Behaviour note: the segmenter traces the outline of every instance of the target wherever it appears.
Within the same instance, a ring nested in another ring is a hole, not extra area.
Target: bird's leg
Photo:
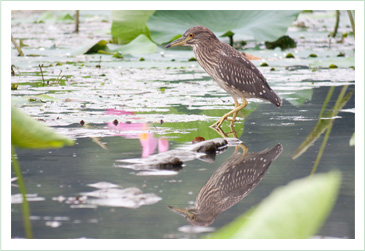
[[[226,138],[229,136],[219,127],[212,127],[212,129],[216,131],[222,138]]]
[[[235,145],[235,149],[234,153],[238,153],[239,148],[241,148],[243,152],[242,155],[245,155],[248,151],[248,150],[247,146],[242,143],[240,144],[236,146]]]
[[[236,122],[236,117],[238,113],[238,111],[237,111],[233,113],[232,119],[228,118],[226,119],[231,121],[230,126],[232,128],[234,124],[235,120]],[[239,104],[237,100],[237,99],[234,98],[235,106],[236,109],[239,105]]]
[[[221,117],[217,122],[210,126],[213,127],[220,127],[222,123],[226,120],[227,120],[228,116],[230,116],[232,114],[237,114],[238,112],[239,111],[247,106],[248,103],[246,99],[244,97],[243,99],[243,103],[240,105],[236,107],[231,111]]]

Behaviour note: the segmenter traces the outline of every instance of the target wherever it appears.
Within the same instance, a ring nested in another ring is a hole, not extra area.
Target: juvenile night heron
[[[195,200],[195,204],[193,208],[186,209],[169,206],[170,210],[183,216],[193,225],[207,226],[212,224],[220,213],[230,208],[249,194],[260,182],[271,164],[282,152],[282,145],[279,143],[273,147],[256,153],[240,153],[236,150],[232,156],[218,168],[201,189]]]
[[[212,127],[220,127],[225,120],[230,120],[232,127],[237,115],[241,109],[245,108],[248,102],[245,98],[256,98],[269,101],[278,107],[282,106],[282,100],[269,86],[262,73],[258,70],[254,64],[247,59],[239,52],[231,46],[222,42],[207,28],[203,26],[196,26],[187,30],[182,37],[168,44],[166,48],[180,45],[192,47],[198,62],[204,69],[218,84],[222,88],[232,96],[236,107],[219,119]],[[240,106],[237,99],[242,99],[242,103]],[[231,114],[233,118],[228,118]]]

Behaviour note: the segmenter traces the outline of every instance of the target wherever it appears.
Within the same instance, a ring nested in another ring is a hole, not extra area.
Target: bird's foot
[[[226,120],[231,121],[230,126],[232,128],[236,119],[238,112],[242,109],[247,105],[247,101],[246,101],[240,106],[236,106],[235,104],[235,109],[234,109],[231,111],[222,116],[217,122],[210,126],[210,127],[215,128],[219,128],[224,121]],[[232,116],[232,118],[228,118],[231,114]]]
[[[227,117],[229,116],[224,115],[224,116],[217,121],[217,122],[210,126],[211,127],[216,128],[220,127],[225,120],[230,121],[231,121],[230,126],[231,127],[233,127],[234,123],[237,121],[235,117],[231,118]]]
[[[224,116],[220,118],[217,122],[210,126],[210,127],[215,128],[220,128],[220,127],[222,124],[227,118],[228,117]]]

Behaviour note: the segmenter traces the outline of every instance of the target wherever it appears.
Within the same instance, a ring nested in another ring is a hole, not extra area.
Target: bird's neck
[[[193,48],[193,50],[197,60],[202,67],[209,73],[210,71],[206,68],[210,68],[214,67],[217,63],[216,61],[215,63],[216,56],[219,52],[217,48],[217,47],[204,44],[196,44]]]

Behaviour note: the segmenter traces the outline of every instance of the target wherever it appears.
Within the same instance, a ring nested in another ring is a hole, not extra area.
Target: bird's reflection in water
[[[219,167],[201,189],[196,199],[194,207],[189,209],[185,209],[169,206],[172,211],[184,216],[192,225],[207,226],[211,225],[219,214],[230,208],[241,200],[251,192],[260,182],[271,164],[282,152],[282,145],[279,143],[273,147],[256,153],[247,153],[247,148],[242,144],[236,147],[235,151],[231,157]],[[244,152],[239,151],[240,146]]]

